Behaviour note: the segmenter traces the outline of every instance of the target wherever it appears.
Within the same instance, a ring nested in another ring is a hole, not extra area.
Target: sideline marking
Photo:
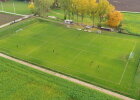
[[[120,80],[119,85],[121,84],[123,78],[127,68],[129,63],[129,57],[128,60],[125,66],[125,68],[122,74],[122,76]],[[134,52],[137,42],[135,41],[133,48],[131,52]]]

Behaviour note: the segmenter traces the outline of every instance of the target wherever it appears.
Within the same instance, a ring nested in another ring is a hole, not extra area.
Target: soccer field
[[[135,96],[135,87],[132,86],[135,75],[136,70],[138,66],[139,60],[140,49],[139,44],[140,46],[140,41],[139,37],[136,37],[124,35],[120,35],[115,33],[109,33],[103,32],[103,34],[98,34],[79,31],[73,29],[69,29],[62,25],[58,24],[35,19],[31,19],[14,25],[3,29],[0,32],[0,51],[19,58],[50,69],[78,78],[103,87],[111,89],[115,91],[121,91],[128,95]]]

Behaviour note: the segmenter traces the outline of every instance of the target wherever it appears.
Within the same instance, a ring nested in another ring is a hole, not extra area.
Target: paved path
[[[96,86],[92,84],[87,83],[82,81],[68,76],[55,72],[52,71],[47,69],[43,68],[40,67],[29,63],[15,58],[9,56],[2,53],[0,53],[0,57],[2,57],[18,63],[22,64],[27,66],[41,71],[55,76],[59,77],[72,82],[76,83],[89,88],[102,92],[106,94],[114,96],[123,100],[134,100],[134,99],[127,97],[117,93],[113,92],[109,90],[104,89],[100,87]]]

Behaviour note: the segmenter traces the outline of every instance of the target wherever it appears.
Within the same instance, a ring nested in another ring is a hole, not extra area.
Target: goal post
[[[129,56],[129,60],[130,59],[134,58],[135,53],[133,52],[131,52]]]

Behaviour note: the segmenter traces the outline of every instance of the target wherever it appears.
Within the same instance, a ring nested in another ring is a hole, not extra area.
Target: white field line
[[[24,61],[11,57],[2,53],[0,53],[0,57],[2,57],[18,63],[22,64],[27,66],[38,70],[49,74],[55,76],[56,76],[63,79],[76,83],[89,88],[102,92],[106,94],[114,96],[123,100],[136,100],[131,98],[130,98],[126,96],[119,94],[115,92],[113,92],[109,90],[96,86],[82,81],[68,76],[55,72],[47,69],[42,68],[39,66],[34,65]]]
[[[13,15],[24,16],[22,17],[27,16],[29,15],[27,15],[19,14],[10,12],[2,11],[0,11],[2,13],[13,14]]]
[[[121,78],[119,82],[120,85],[121,83],[123,78],[127,68],[129,63],[129,57],[128,60],[126,64],[123,72]],[[129,53],[134,52],[136,45],[136,41],[135,41],[132,51]]]

